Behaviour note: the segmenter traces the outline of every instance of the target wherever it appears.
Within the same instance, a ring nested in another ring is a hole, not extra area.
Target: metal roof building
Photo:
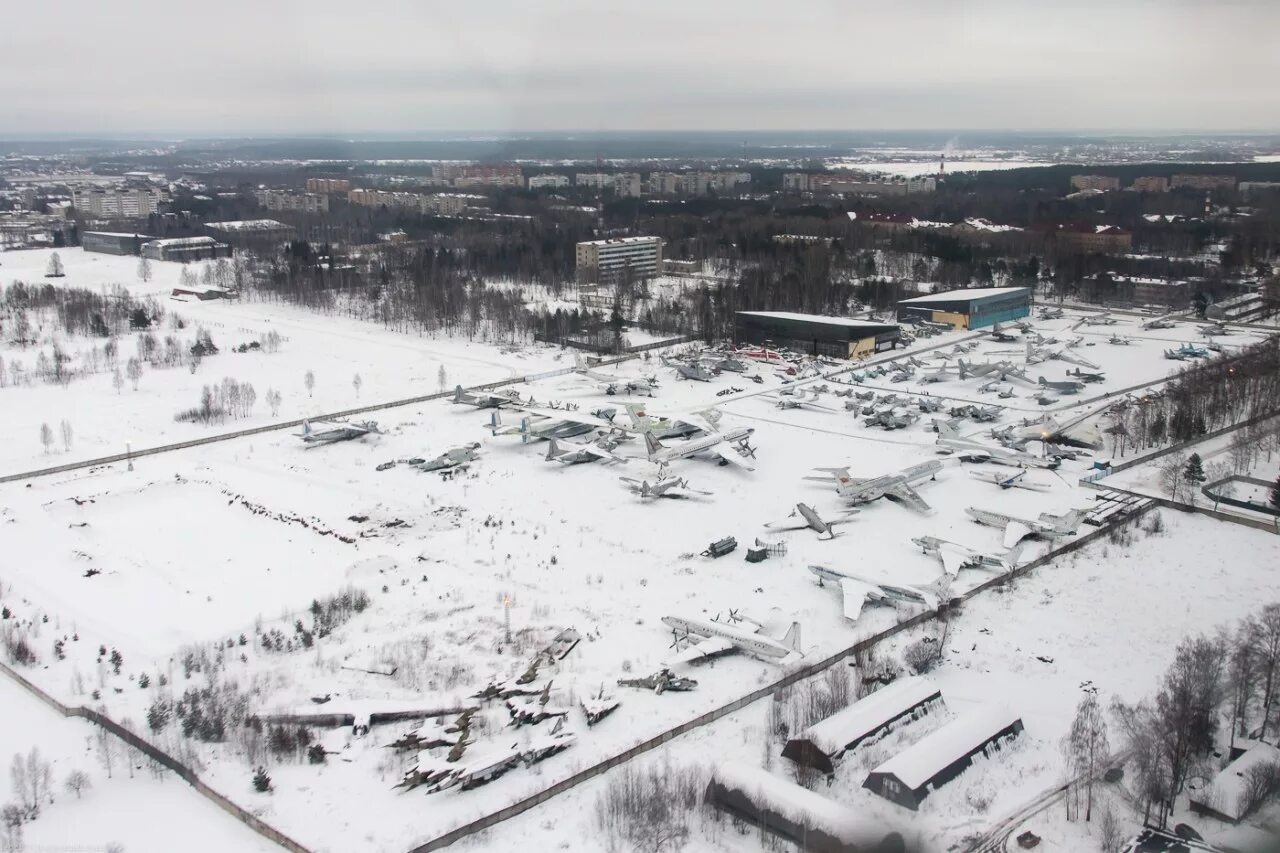
[[[741,344],[769,345],[778,348],[787,348],[803,353],[841,358],[863,357],[872,353],[894,348],[901,337],[897,324],[848,318],[786,312],[756,311],[739,311],[736,315],[734,343]]]
[[[891,731],[895,725],[908,723],[944,707],[940,691],[927,680],[919,677],[901,678],[804,730],[785,744],[782,756],[827,774],[834,773],[834,763],[846,752],[866,743],[873,742]]]
[[[915,811],[931,791],[951,781],[971,765],[976,756],[999,749],[1002,743],[1024,731],[1020,716],[999,705],[986,705],[948,723],[882,764],[869,774],[862,786],[885,798]]]
[[[898,305],[898,319],[902,321],[924,321],[947,324],[960,329],[972,329],[990,326],[997,322],[1005,322],[1029,316],[1031,308],[1031,290],[1023,287],[963,289],[930,294],[900,301]]]

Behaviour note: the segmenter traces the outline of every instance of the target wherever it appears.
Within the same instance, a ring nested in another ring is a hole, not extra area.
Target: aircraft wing
[[[601,460],[612,461],[621,461],[625,462],[625,459],[593,444],[588,443],[580,446],[578,449]]]
[[[885,490],[886,495],[892,496],[900,502],[915,510],[922,512],[928,512],[930,507],[924,499],[906,482]]]
[[[1027,524],[1017,521],[1010,521],[1006,526],[1003,544],[1006,549],[1011,549],[1015,547],[1024,539],[1032,534],[1033,530]]]
[[[740,455],[724,443],[710,449],[720,459],[749,471],[755,471],[754,467],[746,457]]]
[[[524,406],[514,403],[512,407],[543,418],[571,422],[606,429],[616,428],[614,424],[606,420],[574,410],[552,409]]]
[[[727,640],[719,638],[707,638],[685,649],[666,661],[667,664],[686,663],[697,661],[724,654],[736,650],[734,644]]]
[[[965,556],[952,549],[944,547],[939,547],[939,554],[945,573],[950,576],[955,577],[965,564],[966,562]]]
[[[853,622],[858,619],[863,608],[868,599],[868,595],[871,590],[871,586],[863,582],[844,577],[841,582],[843,601],[843,616]]]
[[[790,531],[806,529],[809,526],[806,520],[798,516],[789,516],[785,519],[774,522],[769,522],[763,525],[766,528],[781,531]]]

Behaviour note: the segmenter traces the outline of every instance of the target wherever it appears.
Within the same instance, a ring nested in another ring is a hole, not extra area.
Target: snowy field
[[[472,791],[393,791],[413,754],[385,748],[415,724],[381,724],[359,738],[342,728],[322,733],[327,763],[272,762],[273,793],[253,792],[244,740],[212,744],[181,738],[172,723],[154,740],[202,764],[212,785],[317,851],[398,851],[509,803],[778,678],[786,668],[738,655],[678,670],[699,680],[696,692],[659,695],[615,687],[616,679],[652,674],[672,659],[666,615],[707,618],[738,609],[776,638],[798,620],[807,660],[817,660],[915,613],[911,607],[867,607],[855,624],[843,618],[839,591],[818,585],[806,566],[818,563],[928,590],[940,587],[942,567],[910,541],[927,533],[985,551],[998,551],[1002,531],[972,524],[964,508],[975,506],[1021,516],[1090,508],[1096,492],[1075,485],[1094,460],[1087,456],[1029,474],[1045,491],[1001,490],[953,459],[916,489],[932,508],[922,514],[884,500],[866,505],[836,540],[766,529],[803,500],[828,518],[843,508],[831,486],[801,480],[815,467],[843,467],[868,478],[938,457],[928,415],[904,430],[865,427],[830,390],[820,398],[836,412],[778,408],[782,377],[759,367],[762,383],[728,372],[708,383],[679,381],[655,360],[619,372],[657,372],[662,386],[645,408],[656,414],[722,405],[724,427],[752,427],[755,471],[690,459],[672,465],[703,496],[643,503],[617,477],[656,478],[649,462],[565,466],[545,460],[546,446],[488,434],[489,412],[440,401],[378,412],[385,435],[309,448],[283,430],[138,460],[132,472],[120,465],[4,486],[0,509],[7,559],[0,569],[7,605],[37,628],[35,680],[68,703],[103,703],[116,719],[143,720],[156,697],[231,683],[254,715],[320,711],[363,715],[380,710],[461,706],[483,687],[517,677],[561,629],[574,628],[583,642],[535,677],[578,741],[569,751]],[[992,775],[997,782],[981,815],[966,807],[963,780],[927,804],[926,837],[949,844],[1056,782],[1058,742],[1084,679],[1131,699],[1148,694],[1183,628],[1241,616],[1276,595],[1256,568],[1275,562],[1273,540],[1259,536],[1250,570],[1229,572],[1219,555],[1252,531],[1227,530],[1200,519],[1177,519],[1163,537],[1143,539],[1123,553],[1098,546],[966,606],[938,680],[956,714],[988,695],[1002,695],[1024,715],[1028,738]],[[203,303],[178,306],[249,330],[290,324],[282,352],[262,357],[262,371],[364,373],[363,400],[414,393],[414,369],[433,387],[439,362],[474,382],[557,364],[550,349],[523,356],[476,344],[421,340],[273,305]],[[1079,348],[1108,378],[1041,407],[1029,386],[1004,399],[980,392],[981,378],[926,384],[867,378],[859,388],[1008,407],[994,424],[966,423],[961,432],[978,437],[1046,410],[1065,419],[1166,375],[1175,365],[1160,354],[1171,341],[1202,341],[1192,325],[1145,334],[1128,319],[1113,327],[1079,327]],[[192,405],[201,376],[188,388],[157,388],[154,402],[103,426],[105,446],[137,431],[158,442],[178,405]],[[501,830],[553,824],[554,846],[583,844],[591,784]],[[742,758],[760,762],[764,702],[689,736],[710,761],[709,746],[741,742]],[[500,701],[478,713],[472,749],[480,754],[546,734],[553,722],[512,729]],[[367,593],[371,603],[325,636],[300,637],[313,605],[349,585]],[[446,479],[387,461],[429,457],[475,440],[482,455],[465,474]],[[618,404],[574,376],[519,387],[523,395],[593,407]],[[589,729],[577,703],[603,688],[622,702],[615,714]],[[756,537],[787,543],[787,554],[753,565],[741,557]],[[899,362],[974,337],[952,332],[885,357]],[[1165,595],[1159,618],[1122,619],[1130,601]],[[9,469],[40,459],[35,416],[12,430],[30,438],[35,453],[10,458]],[[0,393],[76,397],[95,379],[62,388],[0,389]],[[740,550],[717,561],[698,555],[711,541],[732,534]],[[1022,360],[1003,351],[1022,346],[987,341],[965,358]],[[842,777],[838,789],[859,807],[888,809]],[[951,586],[960,593],[991,577],[986,571],[962,570]],[[1034,324],[1046,335],[1073,337],[1071,317]],[[1054,360],[1028,369],[1061,380],[1067,365]],[[327,406],[351,405],[349,378]],[[296,379],[293,417],[310,404]],[[1128,347],[1106,343],[1113,331],[1135,339]],[[617,452],[639,458],[644,448],[632,440]],[[99,647],[123,657],[118,674]],[[78,275],[67,251],[68,281]]]
[[[137,448],[182,441],[224,431],[267,424],[274,420],[265,395],[273,388],[282,396],[277,419],[285,420],[437,392],[442,366],[448,388],[494,381],[558,367],[558,351],[529,347],[527,351],[508,354],[481,342],[406,334],[349,318],[322,315],[276,303],[216,300],[202,301],[169,296],[185,265],[174,262],[152,262],[152,279],[145,283],[137,279],[137,258],[91,253],[74,248],[56,250],[65,267],[65,279],[44,278],[51,250],[14,251],[0,255],[0,282],[104,290],[120,284],[137,296],[155,296],[168,314],[182,317],[188,328],[177,332],[165,321],[156,336],[174,334],[189,347],[198,328],[206,329],[222,352],[204,360],[195,374],[185,367],[145,369],[136,390],[128,382],[117,392],[111,371],[104,369],[61,386],[34,380],[32,386],[0,387],[0,405],[5,413],[0,429],[0,473],[11,473],[124,452],[128,443]],[[175,412],[199,405],[202,386],[220,383],[225,377],[254,384],[258,400],[250,416],[210,426],[173,421]],[[18,349],[4,336],[0,353],[9,371],[20,362],[31,375],[40,351],[50,354],[55,336],[64,350],[83,359],[102,339],[72,338],[37,330],[41,345]],[[40,442],[40,425],[48,422],[56,434],[63,419],[73,426],[73,443],[68,452],[59,438],[49,453]],[[232,347],[262,338],[271,330],[283,338],[279,352],[232,353]],[[137,353],[136,332],[119,339],[120,365]],[[315,375],[314,389],[309,393],[303,381],[308,370]],[[362,381],[358,390],[352,382],[358,373]],[[203,263],[189,265],[199,273]]]

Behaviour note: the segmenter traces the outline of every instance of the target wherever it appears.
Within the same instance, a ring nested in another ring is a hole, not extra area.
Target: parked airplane
[[[1157,317],[1142,320],[1139,327],[1144,330],[1153,330],[1174,328],[1176,325],[1175,319],[1178,315],[1171,313],[1167,313]]]
[[[803,655],[800,644],[800,625],[795,621],[780,641],[758,633],[760,626],[756,625],[750,629],[738,627],[728,622],[671,616],[664,616],[661,621],[673,630],[672,648],[677,648],[683,644],[688,648],[671,663],[707,658],[733,651],[741,651],[767,661],[785,663]]]
[[[1020,450],[1013,450],[1002,447],[993,447],[971,438],[962,437],[954,427],[944,422],[935,422],[938,434],[937,444],[939,453],[950,454],[954,452],[961,461],[982,462],[996,462],[1025,467],[1057,468],[1059,464],[1057,460],[1038,457]]]
[[[452,448],[446,451],[433,459],[420,463],[417,467],[423,471],[440,471],[462,467],[479,458],[478,451],[481,445],[477,442],[467,444]]]
[[[944,363],[931,372],[924,372],[920,374],[918,381],[926,384],[950,380],[951,377],[948,371],[948,366]]]
[[[976,479],[992,483],[1003,489],[1018,488],[1035,491],[1048,491],[1050,487],[1045,484],[1025,481],[1026,469],[1020,469],[1016,471],[969,471],[970,475]]]
[[[1024,419],[1021,426],[1011,425],[1000,430],[993,430],[991,435],[1007,447],[1020,449],[1031,441],[1041,441],[1047,445],[1052,444],[1098,449],[1102,447],[1102,437],[1095,425],[1085,423],[1091,418],[1108,408],[1110,403],[1103,404],[1065,421],[1060,421],[1047,414],[1035,420]]]
[[[1200,328],[1199,333],[1205,336],[1223,336],[1232,334],[1233,330],[1222,321],[1216,321],[1212,320]]]
[[[899,413],[895,412],[891,409],[884,409],[879,411],[874,411],[872,415],[864,419],[864,425],[868,427],[880,426],[886,430],[903,429],[916,422],[918,415],[909,412]]]
[[[716,431],[722,414],[718,410],[711,408],[688,413],[671,412],[668,417],[650,417],[643,406],[634,403],[625,405],[633,432],[650,433],[659,439],[676,438]]]
[[[774,350],[763,347],[747,347],[732,350],[734,354],[755,361],[778,364],[786,363],[786,360],[782,354]]]
[[[913,543],[922,548],[923,552],[934,556],[940,561],[946,574],[954,577],[964,568],[986,568],[1006,571],[1012,567],[1012,560],[999,556],[984,554],[960,544],[930,536],[924,536],[912,539]]]
[[[608,428],[608,421],[599,421],[605,426],[599,427],[591,423],[585,423],[560,417],[553,417],[540,413],[531,413],[521,417],[517,425],[503,425],[499,411],[495,410],[490,417],[489,428],[492,436],[520,435],[523,443],[539,440],[568,438],[588,433],[598,428]]]
[[[1059,516],[1044,512],[1035,520],[1028,520],[997,512],[970,507],[964,511],[977,523],[1004,530],[1003,546],[1012,549],[1025,538],[1032,537],[1054,538],[1059,536],[1072,535],[1077,532],[1085,514],[1078,510],[1072,510]]]
[[[1130,338],[1121,336],[1117,333],[1113,333],[1107,342],[1114,345],[1130,345],[1134,341]]]
[[[303,420],[302,431],[296,434],[306,445],[318,445],[351,440],[362,437],[368,434],[383,434],[375,421],[349,422],[340,421],[326,422],[317,422],[321,427],[315,430],[309,420]]]
[[[897,473],[871,478],[856,478],[851,476],[848,468],[820,468],[814,469],[826,473],[827,477],[805,477],[806,481],[835,482],[837,494],[854,504],[862,504],[884,497],[904,504],[911,508],[922,512],[929,511],[930,507],[912,487],[915,483],[934,478],[943,465],[936,459],[908,467]]]
[[[1061,319],[1064,315],[1063,309],[1059,308],[1042,308],[1040,314],[1040,319]]]
[[[652,484],[647,480],[642,480],[626,477],[618,478],[625,484],[632,493],[645,500],[657,498],[671,498],[675,499],[684,498],[692,494],[710,496],[711,492],[691,489],[684,478],[674,477],[661,477]]]
[[[1096,370],[1101,369],[1098,365],[1089,360],[1070,351],[1071,344],[1069,343],[1061,347],[1053,348],[1047,345],[1035,345],[1029,339],[1026,343],[1026,360],[1028,364],[1040,363],[1049,360],[1059,360]]]
[[[819,539],[825,538],[830,540],[838,534],[832,529],[837,525],[847,523],[852,520],[852,516],[858,513],[858,509],[849,509],[844,511],[841,516],[829,522],[822,519],[816,510],[804,503],[798,503],[787,519],[781,521],[766,523],[765,527],[770,529],[787,531],[809,529],[813,530],[819,534]]]
[[[613,447],[608,447],[608,443],[613,443],[616,448],[616,443],[606,437],[600,440],[606,443],[602,446],[599,441],[582,444],[575,443],[562,446],[557,439],[551,438],[545,460],[554,461],[569,465],[593,462],[600,460],[611,462],[626,463],[626,459],[613,453]]]
[[[755,451],[748,442],[754,428],[738,428],[721,432],[712,432],[685,440],[669,446],[665,445],[649,431],[644,434],[648,460],[663,468],[673,461],[707,452],[717,457],[724,463],[731,463],[749,470],[755,470],[746,460],[754,459]]]
[[[1059,381],[1046,380],[1044,376],[1039,376],[1038,385],[1042,388],[1052,391],[1059,394],[1077,394],[1084,386],[1083,382],[1067,380]]]
[[[1074,371],[1069,369],[1065,372],[1067,376],[1075,377],[1079,381],[1085,383],[1096,383],[1105,381],[1105,375],[1101,373],[1096,373],[1084,371],[1077,367]]]
[[[829,583],[839,586],[842,593],[844,618],[856,621],[867,603],[892,605],[896,604],[919,605],[927,607],[933,605],[933,596],[923,590],[914,587],[893,585],[877,581],[847,572],[819,565],[810,565],[808,570],[817,577],[820,587]]]
[[[492,394],[483,391],[471,392],[466,392],[461,385],[457,385],[452,402],[456,404],[464,404],[471,405],[477,408],[496,408],[513,405],[519,402],[519,393],[513,390],[504,393]]]
[[[764,395],[765,398],[775,402],[777,408],[785,410],[803,408],[833,413],[837,413],[836,409],[819,402],[819,393],[815,390],[811,396],[807,396],[802,392],[790,394],[784,394],[780,392],[778,396]]]
[[[1190,343],[1185,343],[1176,349],[1170,350],[1165,350],[1165,357],[1173,359],[1184,360],[1188,358],[1202,358],[1209,357],[1210,353],[1208,349],[1196,346]]]
[[[642,376],[633,378],[624,378],[595,371],[590,368],[579,354],[575,359],[575,365],[574,372],[589,379],[608,395],[624,394],[652,396],[658,385],[657,379],[653,377]]]
[[[1115,325],[1119,321],[1111,315],[1110,311],[1104,311],[1100,313],[1088,315],[1082,318],[1077,326],[1081,324],[1088,325]]]
[[[1014,397],[1015,395],[1012,385],[1002,384],[999,379],[995,379],[980,386],[977,390],[981,393],[994,392],[1002,399],[1008,399]]]

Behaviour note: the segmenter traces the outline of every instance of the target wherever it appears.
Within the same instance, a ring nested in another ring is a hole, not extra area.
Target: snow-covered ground
[[[775,637],[799,620],[807,660],[820,659],[913,613],[869,606],[854,625],[843,618],[838,590],[818,586],[806,566],[819,563],[898,583],[935,586],[942,568],[910,542],[925,533],[993,552],[1002,532],[973,524],[963,510],[974,505],[1024,517],[1090,506],[1096,493],[1075,484],[1093,460],[1067,461],[1058,472],[1032,471],[1046,492],[1006,491],[973,478],[953,459],[917,490],[933,509],[924,515],[883,500],[864,506],[840,538],[820,542],[810,530],[781,534],[764,528],[804,500],[827,517],[842,508],[831,486],[802,480],[815,467],[849,466],[855,476],[876,476],[936,457],[928,414],[908,429],[887,432],[863,425],[829,390],[821,399],[833,412],[777,408],[781,377],[761,368],[762,384],[728,371],[710,383],[682,382],[653,359],[619,372],[657,372],[663,385],[645,409],[658,414],[721,404],[725,427],[752,427],[755,471],[690,459],[672,465],[702,496],[645,503],[625,489],[618,476],[655,479],[656,467],[635,457],[624,465],[565,466],[543,459],[546,446],[488,434],[489,412],[441,400],[378,412],[387,434],[309,449],[287,432],[271,432],[106,467],[4,486],[0,505],[7,606],[37,626],[35,680],[66,702],[104,704],[114,717],[142,720],[155,697],[205,686],[211,678],[236,685],[254,714],[459,706],[491,682],[518,676],[559,630],[573,627],[584,639],[564,660],[537,673],[579,740],[569,751],[472,791],[392,791],[412,756],[385,748],[414,724],[376,725],[366,737],[335,729],[322,735],[331,758],[322,766],[289,762],[272,765],[273,794],[256,794],[239,734],[217,746],[181,739],[172,723],[155,740],[200,761],[214,787],[316,850],[398,851],[502,806],[776,679],[786,668],[739,656],[680,670],[699,679],[696,692],[658,695],[613,686],[618,678],[651,674],[672,658],[667,614],[706,618],[739,609]],[[1122,551],[1100,546],[965,606],[939,679],[953,713],[998,694],[1025,715],[1025,743],[986,773],[997,782],[983,814],[967,806],[961,781],[926,804],[922,833],[937,842],[969,834],[1057,779],[1057,744],[1084,679],[1131,699],[1147,694],[1184,630],[1243,615],[1275,595],[1260,567],[1275,561],[1273,539],[1198,519],[1177,519],[1166,534]],[[440,358],[454,371],[495,378],[558,362],[550,349],[522,357],[482,345],[416,339],[273,305],[201,303],[180,306],[251,330],[291,323],[282,353],[262,357],[262,372],[288,355],[289,373],[329,370],[364,374],[363,400],[414,393],[413,364],[432,387]],[[1139,334],[1128,320],[1116,328],[1081,327],[1081,351],[1106,371],[1107,381],[1047,407],[1062,418],[1102,405],[1091,398],[1163,378],[1172,365],[1159,354],[1169,340],[1197,340],[1194,327]],[[997,423],[963,426],[974,437],[1044,410],[1022,386],[1011,400],[979,393],[980,379],[894,383],[884,376],[866,387],[1009,407]],[[591,784],[501,829],[587,850]],[[764,701],[689,736],[693,754],[761,761]],[[294,624],[311,625],[310,606],[349,585],[368,593],[371,605],[326,636],[305,645]],[[473,727],[476,753],[526,742],[552,724],[511,729],[502,703],[489,702]],[[524,396],[578,403],[582,411],[620,403],[573,376],[518,386]],[[482,457],[464,474],[450,479],[383,462],[434,455],[476,440]],[[128,428],[158,439],[191,389],[169,388]],[[623,703],[613,715],[589,729],[576,702],[603,687]],[[787,554],[753,565],[741,557],[755,537],[787,542]],[[972,337],[952,332],[887,357],[900,361]],[[733,534],[743,547],[719,561],[697,556],[710,541]],[[966,358],[1020,360],[1005,343],[986,342]],[[860,807],[888,809],[844,779],[839,790]],[[1157,617],[1123,618],[1137,599],[1162,602]],[[81,400],[87,380],[64,388],[17,389]],[[991,576],[964,569],[952,584],[961,593]],[[1047,335],[1069,336],[1069,319],[1035,323]],[[3,425],[35,441],[40,416],[14,427]],[[1030,368],[1058,380],[1066,364],[1052,362]],[[294,647],[268,649],[261,638],[275,631]],[[124,657],[118,675],[102,657],[102,647]],[[1254,554],[1243,569],[1222,559],[1229,552]],[[1105,343],[1112,331],[1136,337],[1129,347]],[[633,440],[619,452],[639,457],[644,450]],[[509,605],[512,639],[505,639],[504,601]]]
[[[0,676],[0,700],[5,725],[0,726],[0,754],[7,765],[14,754],[28,756],[33,748],[51,768],[53,803],[43,804],[39,818],[23,825],[26,851],[78,850],[104,851],[114,842],[128,853],[177,850],[205,853],[235,852],[272,853],[280,849],[197,794],[188,784],[167,773],[156,777],[142,759],[131,769],[123,745],[113,740],[115,755],[110,777],[101,761],[96,726],[81,720],[62,717],[5,676]],[[75,770],[87,774],[89,786],[78,795],[63,787],[68,775]]]

